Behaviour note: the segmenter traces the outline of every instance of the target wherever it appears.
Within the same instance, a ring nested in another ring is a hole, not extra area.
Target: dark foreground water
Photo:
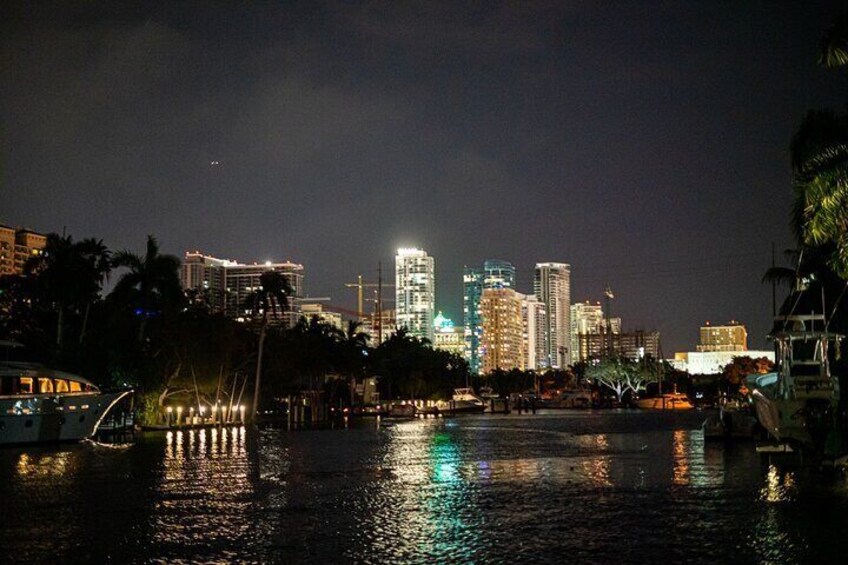
[[[848,562],[848,483],[842,477],[762,462],[749,443],[727,447],[704,442],[699,427],[703,414],[599,413],[558,413],[523,416],[474,416],[445,420],[412,421],[378,428],[374,421],[352,430],[289,432],[268,430],[254,436],[243,429],[187,431],[145,436],[134,446],[119,448],[88,443],[55,448],[0,448],[0,562],[150,562],[469,563],[496,562],[713,563],[720,562],[775,563]]]

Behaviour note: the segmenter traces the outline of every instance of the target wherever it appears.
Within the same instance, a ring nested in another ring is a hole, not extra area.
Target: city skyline
[[[696,325],[707,319],[745,319],[752,344],[763,348],[771,317],[771,289],[759,281],[771,261],[772,241],[783,265],[782,250],[794,246],[788,224],[792,194],[788,156],[789,138],[808,107],[842,107],[842,82],[815,66],[817,40],[839,10],[839,2],[771,6],[703,5],[619,6],[615,11],[545,1],[523,9],[509,5],[472,8],[457,6],[390,7],[378,16],[361,7],[332,4],[261,9],[235,6],[209,13],[190,3],[168,10],[135,11],[119,5],[105,11],[88,4],[26,6],[6,2],[0,10],[5,64],[0,71],[3,222],[40,231],[99,237],[113,249],[140,249],[147,234],[157,235],[164,251],[177,255],[199,246],[214,256],[298,261],[310,268],[309,294],[339,296],[352,309],[356,298],[341,287],[360,273],[374,282],[379,261],[388,266],[397,247],[420,246],[438,258],[438,304],[450,318],[461,319],[461,267],[499,256],[516,265],[518,289],[529,289],[536,261],[564,260],[573,265],[572,300],[601,300],[606,283],[617,293],[612,314],[662,332],[667,349],[683,349],[697,338]]]

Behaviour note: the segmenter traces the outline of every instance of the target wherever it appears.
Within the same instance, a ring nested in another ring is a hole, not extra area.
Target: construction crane
[[[376,283],[367,283],[363,282],[363,275],[358,275],[356,283],[346,283],[343,285],[347,288],[357,288],[357,300],[358,314],[360,318],[365,318],[364,303],[367,300],[372,300],[364,298],[364,288],[374,288],[379,291],[381,287],[394,287],[394,285],[388,284],[384,284],[380,282]]]
[[[358,279],[356,283],[346,283],[344,287],[351,288],[357,288],[358,292],[358,315],[360,319],[365,319],[364,308],[364,289],[376,287],[375,309],[376,311],[373,324],[373,328],[377,335],[378,343],[382,342],[382,322],[383,302],[382,291],[383,287],[394,287],[394,285],[388,284],[384,284],[382,280],[382,264],[380,261],[378,264],[378,283],[364,283],[362,275],[358,275]]]
[[[606,301],[606,314],[607,356],[611,358],[614,351],[613,340],[612,323],[611,300],[615,298],[614,294],[609,284],[607,284],[604,293]]]

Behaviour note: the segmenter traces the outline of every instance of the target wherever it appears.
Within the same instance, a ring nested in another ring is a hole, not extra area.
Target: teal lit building
[[[482,333],[482,320],[480,314],[480,300],[484,289],[494,289],[515,288],[516,271],[514,265],[506,261],[498,260],[486,260],[481,268],[471,267],[465,267],[463,274],[463,314],[465,345],[465,356],[468,361],[471,374],[479,374],[481,365],[480,348]]]

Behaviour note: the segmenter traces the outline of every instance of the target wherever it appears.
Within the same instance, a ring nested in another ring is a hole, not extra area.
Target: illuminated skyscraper
[[[571,362],[574,363],[600,357],[609,353],[621,353],[622,349],[621,318],[612,318],[609,322],[609,328],[600,302],[592,303],[588,301],[571,305]]]
[[[483,289],[480,301],[480,311],[483,329],[480,342],[480,374],[487,374],[497,369],[509,370],[514,368],[525,369],[524,328],[522,316],[522,297],[512,289],[502,288],[500,289]]]
[[[396,321],[398,328],[406,328],[411,335],[418,337],[426,338],[432,342],[434,338],[435,296],[435,284],[434,259],[423,250],[415,248],[400,248],[395,259],[396,283]]]
[[[570,302],[570,265],[563,263],[548,262],[535,264],[534,291],[538,300],[544,304],[546,313],[547,339],[546,366],[554,368],[565,368],[569,363],[571,356],[569,350],[571,345]]]
[[[482,332],[482,321],[480,313],[480,301],[482,293],[485,289],[495,289],[514,288],[516,272],[514,266],[509,262],[498,260],[486,260],[483,265],[482,269],[465,267],[463,275],[463,317],[465,337],[465,356],[469,363],[469,367],[472,374],[479,374],[481,369],[480,360],[480,343]]]

